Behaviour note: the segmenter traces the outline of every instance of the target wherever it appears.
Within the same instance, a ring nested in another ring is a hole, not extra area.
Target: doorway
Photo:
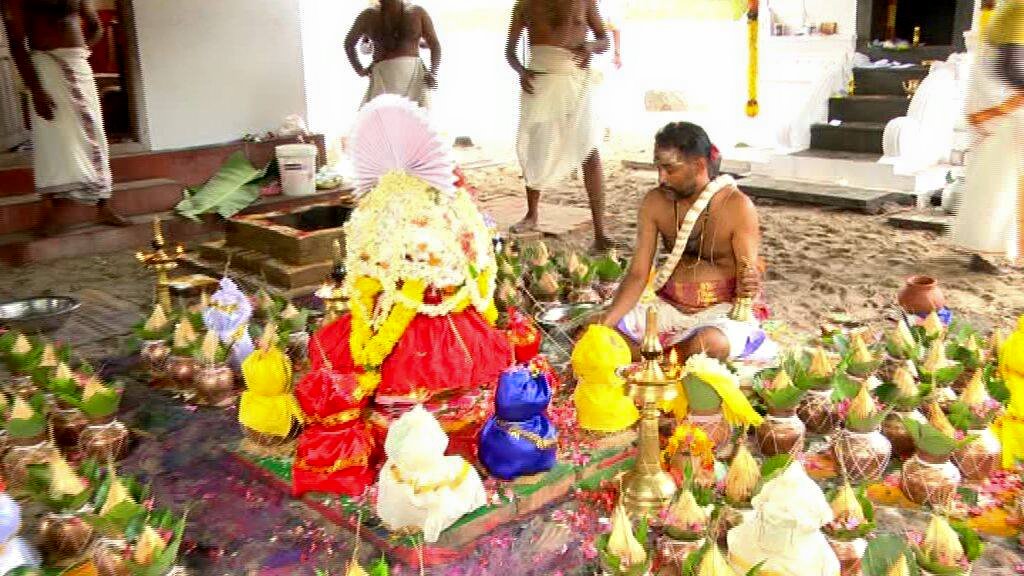
[[[913,41],[915,28],[920,28],[920,44],[927,46],[951,46],[957,49],[963,49],[963,40],[962,33],[970,28],[973,11],[974,0],[861,0],[859,11],[863,12],[866,7],[870,12],[870,33],[866,39],[862,33],[862,40],[904,40],[908,42]],[[893,5],[895,9],[894,29],[890,30],[889,14]]]

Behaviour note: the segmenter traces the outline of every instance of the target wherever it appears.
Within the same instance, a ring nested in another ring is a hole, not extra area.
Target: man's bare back
[[[424,8],[414,5],[407,5],[399,0],[385,0],[381,5],[366,9],[357,17],[345,40],[345,50],[353,67],[359,76],[366,76],[370,69],[362,67],[359,63],[355,48],[360,39],[366,37],[372,41],[374,64],[398,57],[418,57],[421,40],[425,41],[431,52],[431,67],[429,73],[431,80],[435,77],[440,63],[440,47],[432,21]]]
[[[5,13],[9,19],[18,18],[28,40],[29,49],[46,51],[62,48],[87,47],[87,42],[82,27],[82,15],[88,16],[91,21],[96,12],[83,0],[5,0],[3,4]]]

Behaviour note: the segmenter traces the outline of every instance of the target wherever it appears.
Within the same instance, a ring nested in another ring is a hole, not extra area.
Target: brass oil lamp
[[[324,309],[323,325],[327,325],[341,317],[348,308],[348,298],[344,293],[343,286],[346,274],[340,242],[337,238],[332,241],[332,248],[334,265],[330,275],[316,292],[315,295],[323,301]]]
[[[151,241],[152,251],[147,253],[140,251],[135,254],[136,259],[145,267],[155,273],[156,277],[155,294],[157,302],[169,313],[173,309],[171,303],[169,272],[178,266],[177,260],[184,254],[184,248],[179,244],[170,252],[163,235],[159,218],[155,217],[153,221],[153,240]]]
[[[665,366],[675,377],[670,379],[662,367],[663,349],[658,338],[657,315],[654,307],[649,307],[647,313],[646,331],[641,346],[642,361],[630,374],[627,380],[627,392],[640,407],[640,419],[637,425],[639,450],[634,469],[624,477],[622,492],[623,504],[631,515],[638,517],[656,514],[670,503],[677,490],[673,477],[662,469],[659,429],[660,410],[659,404],[673,400],[678,393],[678,376],[680,371],[677,366]]]

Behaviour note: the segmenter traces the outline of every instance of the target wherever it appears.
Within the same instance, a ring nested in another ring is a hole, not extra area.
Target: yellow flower
[[[756,461],[751,454],[745,443],[741,442],[727,473],[725,484],[725,494],[732,502],[741,503],[749,501],[760,478],[760,469]]]
[[[397,301],[378,331],[374,332],[366,312],[373,307],[374,298],[380,290],[380,283],[368,278],[366,282],[357,281],[355,291],[356,305],[352,305],[352,328],[350,334],[350,346],[354,362],[358,365],[373,367],[380,366],[393,349],[417,313],[417,309]],[[422,281],[410,279],[405,281],[399,293],[408,300],[421,303],[426,287]]]
[[[647,559],[647,554],[643,547],[637,540],[633,532],[632,522],[630,521],[622,504],[616,506],[611,519],[612,529],[607,546],[608,552],[620,558],[620,569],[624,570],[631,566],[644,563]]]

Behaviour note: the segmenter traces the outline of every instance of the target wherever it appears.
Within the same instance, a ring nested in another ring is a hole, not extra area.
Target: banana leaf
[[[907,559],[907,565],[911,575],[916,576],[920,573],[915,558],[906,541],[903,537],[895,534],[883,534],[877,536],[869,542],[862,559],[862,572],[864,576],[887,576],[893,565],[901,555]]]
[[[187,521],[187,512],[173,523],[173,535],[171,540],[163,551],[157,555],[151,563],[146,565],[137,564],[131,558],[126,561],[129,572],[132,576],[164,576],[173,566],[177,559]]]
[[[199,189],[186,189],[185,198],[174,208],[178,213],[193,220],[198,220],[199,215],[214,212],[225,218],[233,216],[259,198],[262,181],[267,175],[270,163],[260,169],[255,168],[248,160],[242,152],[238,151],[231,155],[222,166],[218,173]]]

